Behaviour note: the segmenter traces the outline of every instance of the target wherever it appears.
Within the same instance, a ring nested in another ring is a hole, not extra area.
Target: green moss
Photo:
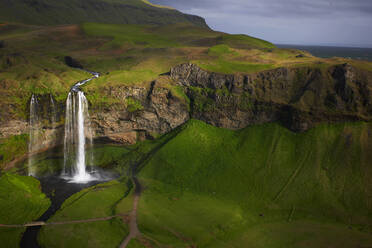
[[[222,44],[221,45],[217,45],[210,48],[209,47],[208,53],[209,55],[214,56],[219,56],[228,54],[232,54],[233,52],[228,45]]]
[[[178,98],[182,101],[188,106],[188,111],[190,108],[190,100],[188,96],[186,95],[185,90],[182,86],[178,85],[172,85],[170,88],[172,94]]]
[[[193,61],[197,64],[203,69],[207,70],[208,71],[217,72],[227,74],[231,74],[239,72],[250,73],[252,73],[265,70],[273,69],[276,67],[272,64],[252,63],[247,62],[239,61],[228,60],[223,58],[220,58],[216,60],[207,61],[209,60],[203,61]]]
[[[144,108],[139,100],[136,99],[131,97],[127,97],[129,98],[126,98],[126,106],[128,111],[130,112],[134,112],[142,110]]]
[[[252,109],[253,108],[253,104],[251,100],[250,95],[246,93],[244,93],[240,96],[239,101],[239,109],[247,111]]]

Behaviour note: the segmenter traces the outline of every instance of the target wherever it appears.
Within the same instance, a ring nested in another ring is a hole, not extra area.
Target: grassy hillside
[[[57,0],[11,0],[0,0],[0,21],[5,22],[11,22],[42,25],[77,24],[85,22],[117,23],[128,24],[155,24],[157,25],[184,22],[203,27],[207,27],[204,19],[200,17],[185,14],[173,9],[151,4],[147,1],[137,0],[89,0],[85,1],[75,0],[65,0],[61,1]]]
[[[277,124],[270,124],[254,126],[238,131],[217,128],[192,119],[184,126],[154,141],[148,141],[122,150],[124,157],[118,156],[118,166],[125,168],[141,161],[139,175],[143,190],[138,208],[138,224],[143,236],[131,242],[131,247],[145,247],[150,244],[154,247],[252,247],[272,248],[339,247],[345,248],[366,247],[372,246],[372,185],[369,179],[372,174],[371,159],[372,141],[371,137],[372,125],[367,123],[350,123],[320,126],[305,133],[294,133]],[[108,216],[120,213],[128,213],[132,208],[131,186],[126,179],[96,186],[78,193],[66,201],[59,212],[49,221],[61,221],[84,218]],[[79,224],[45,227],[39,237],[42,245],[48,247],[58,243],[60,247],[77,247],[105,243],[105,247],[116,247],[128,232],[127,223],[116,220],[93,224]],[[112,234],[112,239],[106,240],[106,232]]]
[[[116,215],[117,214],[127,214],[129,211],[127,207],[131,205],[131,198],[126,198],[128,190],[125,179],[120,182],[115,180],[111,182],[98,185],[84,190],[72,196],[64,202],[60,210],[48,221],[52,222],[98,218]],[[121,218],[118,217],[111,220],[92,223],[80,223],[67,225],[47,226],[42,228],[39,238],[41,247],[118,247],[122,240],[129,232],[128,228]]]
[[[139,216],[140,228],[146,235],[164,244],[170,244],[174,247],[186,247],[192,245],[199,247],[366,247],[372,246],[372,204],[371,200],[372,186],[369,178],[372,174],[371,159],[372,140],[370,134],[372,130],[371,124],[361,123],[333,125],[324,125],[302,134],[293,133],[276,124],[253,126],[240,131],[232,131],[216,128],[198,121],[190,121],[184,130],[155,154],[140,173],[140,178],[144,185],[145,190],[141,199]]]
[[[40,217],[48,208],[50,204],[49,200],[40,190],[40,183],[35,179],[31,177],[27,177],[10,174],[5,174],[0,177],[0,224],[20,224],[30,222]],[[0,227],[0,238],[2,247],[18,247],[21,235],[25,230],[25,228],[8,228]]]

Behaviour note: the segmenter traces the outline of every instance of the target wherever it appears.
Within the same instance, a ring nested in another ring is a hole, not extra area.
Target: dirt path
[[[137,221],[137,213],[138,205],[141,193],[141,186],[137,178],[133,178],[133,181],[135,185],[135,194],[133,204],[133,208],[129,216],[130,222],[130,226],[129,224],[130,229],[130,233],[129,234],[122,243],[121,242],[120,248],[126,248],[130,241],[135,238],[141,235],[141,234],[138,228]]]
[[[23,224],[13,224],[15,225],[0,224],[0,227],[11,228],[20,228],[34,226],[40,226],[59,225],[71,224],[84,223],[94,222],[105,221],[110,220],[114,218],[119,217],[127,216],[128,215],[119,214],[117,215],[105,217],[88,219],[78,220],[67,221],[57,222],[42,222],[44,221],[38,222],[34,222]]]

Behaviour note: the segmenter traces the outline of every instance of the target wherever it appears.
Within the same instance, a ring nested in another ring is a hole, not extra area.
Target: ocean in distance
[[[300,45],[299,45],[276,44],[277,47],[282,48],[288,48],[297,49],[309,52],[310,53],[315,56],[323,58],[337,57],[341,57],[353,59],[372,61],[372,48],[367,48],[347,47],[325,46],[320,46]]]

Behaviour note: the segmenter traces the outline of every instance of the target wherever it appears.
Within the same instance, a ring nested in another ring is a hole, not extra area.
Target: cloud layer
[[[228,0],[186,0],[152,0],[153,3],[171,6],[184,12],[199,15],[206,18],[208,24],[214,29],[231,33],[243,33],[255,36],[277,43],[304,44],[324,44],[366,46],[372,47],[372,0]]]

